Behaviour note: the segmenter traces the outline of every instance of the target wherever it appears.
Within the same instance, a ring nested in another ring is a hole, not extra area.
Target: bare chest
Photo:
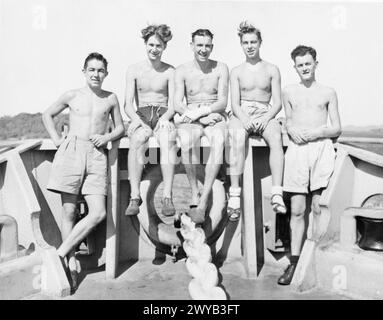
[[[248,70],[244,70],[239,77],[239,83],[241,91],[246,92],[254,91],[255,90],[259,90],[267,92],[271,92],[271,76],[266,73],[265,70],[252,71]]]
[[[320,95],[314,94],[304,93],[300,93],[295,95],[295,96],[291,101],[292,109],[301,112],[307,112],[316,113],[327,112],[328,104],[328,99]]]
[[[140,93],[152,92],[159,93],[167,93],[168,89],[168,79],[165,75],[153,72],[144,72],[136,78],[136,84],[137,92]]]
[[[186,76],[185,82],[186,90],[189,95],[194,95],[202,93],[209,94],[218,94],[218,88],[219,78],[218,74],[214,73],[207,74],[199,73],[192,73]]]
[[[102,118],[106,117],[110,113],[111,105],[107,99],[108,98],[92,98],[85,96],[79,96],[70,101],[70,106],[71,112],[75,115],[83,117]]]

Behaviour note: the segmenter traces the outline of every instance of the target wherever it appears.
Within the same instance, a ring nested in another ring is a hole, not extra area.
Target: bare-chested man
[[[269,161],[272,179],[271,201],[274,211],[278,213],[286,213],[286,209],[282,195],[282,184],[284,156],[282,146],[281,128],[275,117],[282,107],[281,96],[281,82],[279,69],[274,65],[260,58],[260,48],[262,40],[260,31],[251,24],[246,21],[241,23],[238,30],[242,48],[246,57],[246,61],[232,70],[230,78],[232,116],[230,117],[229,128],[230,164],[230,170],[231,186],[229,190],[228,213],[230,221],[235,221],[239,219],[241,211],[240,204],[240,197],[241,191],[240,180],[244,167],[246,142],[250,134],[254,133],[262,136],[270,148]],[[272,98],[273,105],[269,104]]]
[[[131,216],[139,214],[139,207],[142,203],[140,192],[140,185],[144,162],[144,155],[149,137],[154,135],[160,145],[161,155],[161,168],[164,182],[162,208],[162,214],[166,216],[175,215],[175,208],[172,201],[172,189],[176,156],[175,140],[176,136],[175,128],[172,120],[174,113],[173,101],[174,81],[174,67],[161,61],[162,53],[166,48],[167,42],[173,37],[168,25],[161,25],[151,25],[141,31],[146,47],[147,59],[129,67],[126,73],[125,111],[132,121],[127,130],[127,134],[130,139],[130,147],[128,155],[128,167],[131,189],[130,202],[124,214]],[[134,105],[134,99],[137,106],[137,111]]]
[[[331,138],[341,135],[341,127],[338,109],[337,95],[334,89],[325,86],[316,82],[315,75],[317,64],[315,49],[305,46],[298,46],[291,52],[291,57],[295,64],[295,68],[301,80],[298,84],[290,85],[285,88],[283,94],[283,102],[285,110],[287,123],[287,132],[291,141],[285,154],[284,191],[291,193],[291,218],[290,222],[291,234],[291,251],[290,264],[283,275],[279,278],[278,283],[282,285],[290,284],[299,258],[305,226],[304,215],[306,207],[306,196],[310,189],[312,196],[312,205],[313,221],[311,238],[315,241],[319,240],[325,230],[321,230],[319,201],[323,189],[327,187],[334,168],[335,154]]]
[[[208,29],[199,29],[192,33],[192,41],[190,45],[194,55],[194,59],[178,67],[175,73],[175,109],[181,116],[177,123],[177,132],[180,139],[182,160],[190,183],[192,195],[189,214],[194,222],[199,224],[204,223],[209,193],[223,161],[223,151],[225,139],[225,128],[226,128],[224,111],[227,105],[228,89],[228,69],[226,64],[209,59],[213,46],[213,35]],[[198,151],[200,139],[203,134],[208,138],[210,145],[210,152],[205,169],[205,177],[202,194],[199,194],[196,173],[196,164],[199,163]],[[183,102],[186,97],[186,104]]]
[[[106,60],[100,53],[91,53],[85,60],[83,71],[86,81],[86,87],[66,92],[44,112],[43,117],[44,124],[53,142],[58,148],[53,162],[49,181],[47,189],[52,191],[61,193],[63,208],[63,216],[61,230],[63,242],[57,251],[65,268],[69,265],[73,289],[77,288],[77,266],[74,249],[77,244],[84,239],[95,226],[104,219],[106,214],[105,201],[107,193],[107,157],[104,148],[108,141],[112,141],[122,135],[124,130],[117,97],[114,93],[106,91],[101,88],[103,82],[108,73]],[[53,118],[68,107],[70,112],[70,128],[67,136],[62,137],[56,132]],[[76,204],[80,190],[84,197],[89,209],[89,214],[76,224]],[[114,128],[110,133],[106,133],[110,116],[114,123]]]

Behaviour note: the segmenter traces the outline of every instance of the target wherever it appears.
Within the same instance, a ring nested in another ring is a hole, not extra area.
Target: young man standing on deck
[[[200,224],[204,222],[208,199],[213,184],[223,161],[223,152],[225,140],[226,128],[224,111],[227,105],[228,93],[228,67],[223,63],[208,59],[213,49],[213,34],[207,29],[197,29],[192,35],[191,48],[194,54],[194,60],[177,67],[175,74],[175,110],[181,115],[176,121],[178,135],[180,139],[182,159],[191,188],[192,195],[189,215],[194,222]],[[209,139],[210,151],[205,170],[205,176],[202,194],[199,194],[196,167],[199,162],[198,151],[200,144],[200,138],[204,135]]]
[[[125,212],[127,216],[137,215],[142,201],[140,194],[140,185],[144,164],[144,155],[149,137],[154,136],[160,145],[161,155],[160,161],[164,184],[162,207],[162,215],[171,216],[175,214],[175,208],[172,201],[172,188],[174,176],[174,169],[176,158],[176,148],[175,144],[176,134],[172,120],[174,113],[173,101],[174,81],[174,67],[161,60],[162,54],[166,48],[167,42],[173,37],[168,25],[161,25],[150,25],[141,31],[146,47],[147,59],[129,67],[126,73],[126,88],[124,109],[132,121],[127,130],[127,134],[130,139],[130,147],[128,155],[128,167],[131,189],[130,202]],[[136,99],[137,110],[133,104]]]
[[[316,52],[313,48],[301,45],[292,50],[291,57],[294,62],[294,66],[301,80],[298,84],[290,85],[285,88],[283,94],[283,100],[286,116],[286,126],[290,141],[285,157],[284,191],[291,193],[291,218],[290,222],[291,234],[291,253],[290,264],[278,281],[282,285],[287,285],[291,283],[300,254],[305,226],[304,215],[306,207],[306,196],[310,189],[312,196],[312,208],[313,220],[311,236],[313,241],[318,241],[324,232],[321,227],[319,202],[323,189],[327,187],[334,168],[335,156],[332,138],[337,137],[341,134],[341,128],[336,91],[315,81],[315,71],[318,63],[316,59]]]
[[[246,57],[246,61],[233,69],[230,76],[231,102],[232,113],[229,124],[230,172],[231,186],[229,190],[228,213],[230,221],[237,221],[241,215],[240,200],[241,191],[240,178],[243,173],[245,157],[245,150],[248,137],[252,133],[263,137],[270,148],[269,161],[272,179],[271,202],[274,211],[278,213],[286,213],[286,209],[282,195],[282,185],[284,158],[282,143],[281,127],[275,117],[282,107],[281,94],[281,79],[278,67],[261,59],[259,52],[262,40],[260,31],[245,20],[239,25],[238,33],[243,51]],[[273,105],[269,104],[272,98]]]
[[[107,73],[107,60],[99,53],[90,53],[85,61],[83,71],[86,81],[86,86],[80,89],[72,90],[65,93],[43,113],[44,124],[51,138],[58,149],[53,162],[49,181],[47,189],[52,191],[61,193],[63,208],[63,217],[61,230],[63,242],[57,251],[65,268],[69,267],[72,283],[72,288],[76,290],[78,272],[74,249],[106,215],[105,203],[107,192],[107,155],[104,149],[108,142],[120,137],[124,131],[123,123],[117,97],[114,93],[106,91],[101,88]],[[69,108],[70,129],[68,135],[63,137],[56,132],[53,118],[67,108]],[[76,205],[80,191],[83,194],[90,213],[76,224]],[[110,116],[114,123],[114,128],[110,133],[106,133]]]

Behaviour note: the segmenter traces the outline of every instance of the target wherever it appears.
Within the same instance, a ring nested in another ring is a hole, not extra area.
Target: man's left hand
[[[90,141],[94,144],[94,146],[98,148],[101,147],[105,146],[108,142],[109,141],[106,135],[94,134],[89,137]]]
[[[160,118],[154,130],[155,131],[164,129],[168,131],[172,131],[176,128],[174,126],[169,120]]]
[[[321,129],[319,128],[315,128],[317,129],[304,129],[302,130],[302,134],[306,141],[311,142],[309,141],[314,141],[320,138],[321,138]]]
[[[263,116],[257,119],[253,120],[254,131],[262,133],[265,129],[267,127],[269,120],[270,122],[270,117],[266,115]]]

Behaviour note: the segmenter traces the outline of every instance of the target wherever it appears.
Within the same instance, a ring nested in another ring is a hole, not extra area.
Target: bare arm
[[[211,104],[209,107],[212,113],[214,112],[219,113],[224,112],[227,106],[228,98],[228,93],[229,75],[228,68],[225,64],[221,64],[219,71],[218,90],[217,97],[217,101]]]
[[[74,96],[74,91],[70,91],[65,93],[55,102],[43,113],[42,118],[44,125],[56,147],[60,145],[64,139],[64,137],[62,137],[56,132],[54,121],[54,117],[60,113],[69,106],[69,102]]]
[[[239,119],[240,119],[242,123],[246,123],[248,122],[248,118],[245,113],[241,110],[240,101],[240,89],[238,75],[238,71],[235,67],[235,69],[233,69],[230,75],[230,79],[231,101],[231,108],[234,115]]]
[[[314,141],[318,139],[325,138],[331,138],[338,137],[341,133],[341,128],[340,119],[338,111],[338,105],[337,96],[335,91],[331,89],[329,96],[328,109],[328,113],[330,120],[330,125],[323,126],[310,130],[305,130],[303,131],[306,141]]]
[[[161,116],[161,119],[165,120],[169,120],[168,121],[172,119],[174,115],[174,81],[174,68],[169,68],[168,73],[168,108],[166,112]]]
[[[292,109],[291,104],[289,100],[289,94],[287,90],[284,90],[283,95],[283,103],[285,112],[286,120],[286,129],[288,134],[293,141],[297,144],[301,144],[306,142],[306,140],[303,136],[302,131],[297,128],[294,127],[292,121]]]
[[[126,82],[125,95],[124,108],[125,112],[129,118],[133,121],[140,121],[140,119],[136,112],[134,105],[135,89],[135,78],[134,71],[132,67],[129,67],[126,73]]]
[[[337,95],[335,91],[336,90],[332,90],[330,94],[329,102],[328,107],[328,112],[330,120],[330,126],[326,126],[325,128],[322,128],[321,137],[325,138],[329,138],[338,137],[341,133],[342,132],[340,118],[338,110],[338,102]]]
[[[106,133],[102,135],[100,134],[96,134],[89,136],[90,140],[96,147],[100,147],[105,146],[108,142],[120,137],[124,132],[124,127],[122,117],[120,111],[120,106],[117,97],[113,92],[109,98],[111,101],[111,106],[110,115],[112,119],[114,125],[114,129],[110,133]]]
[[[186,106],[183,100],[185,96],[185,82],[183,72],[183,67],[180,67],[175,70],[174,79],[174,101],[173,99],[175,113],[176,112],[182,115],[186,110]]]
[[[282,107],[281,90],[281,77],[280,72],[278,68],[273,66],[272,71],[271,86],[272,98],[272,102],[273,100],[272,106],[268,112],[268,117],[271,119],[275,118],[275,117],[280,111]]]

